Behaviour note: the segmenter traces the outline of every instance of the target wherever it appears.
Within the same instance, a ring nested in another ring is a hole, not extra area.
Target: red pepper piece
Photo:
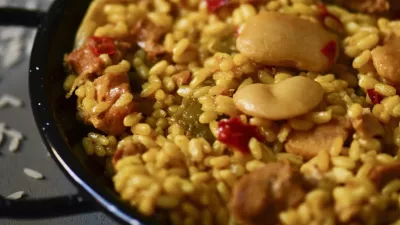
[[[379,104],[384,98],[385,97],[374,90],[376,89],[367,89],[367,93],[373,104]]]
[[[335,60],[335,58],[337,50],[337,46],[336,42],[332,40],[333,41],[328,42],[321,50],[321,53],[328,58],[329,62],[332,64]]]
[[[214,12],[221,7],[227,5],[232,1],[230,0],[207,0],[207,3],[208,11],[213,12]]]
[[[249,141],[253,137],[260,141],[264,141],[264,138],[259,131],[258,127],[252,125],[244,124],[238,116],[233,118],[220,121],[218,125],[218,140],[239,151],[246,154],[250,152],[248,145]]]
[[[324,4],[321,3],[317,6],[319,10],[318,19],[322,22],[320,23],[324,24],[325,18],[329,17],[330,18],[334,20],[343,27],[343,25],[340,19],[335,15],[329,12]]]
[[[94,55],[98,56],[102,54],[106,54],[111,55],[115,53],[116,53],[116,47],[113,39],[106,37],[98,37],[92,36],[88,38],[88,42],[87,45]]]

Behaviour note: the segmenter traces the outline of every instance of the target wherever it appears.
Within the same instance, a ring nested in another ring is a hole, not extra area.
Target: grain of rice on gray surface
[[[23,138],[23,134],[19,131],[12,129],[6,129],[6,124],[2,122],[0,122],[0,143],[2,142],[4,138],[4,134],[10,137],[11,141],[9,145],[9,151],[14,152],[18,150],[20,143],[20,142]],[[23,104],[22,100],[12,95],[8,94],[3,94],[0,98],[0,108],[3,108],[9,105],[16,108],[21,108]]]
[[[9,40],[9,41],[13,39],[22,37],[24,35],[25,31],[26,30],[22,27],[8,27],[4,29],[4,32],[1,32],[0,35],[0,40]]]
[[[0,99],[0,108],[5,108],[3,107],[7,106],[8,103],[5,99],[1,98]]]
[[[21,132],[14,129],[5,129],[4,131],[6,135],[10,136],[12,138],[23,139],[23,134]]]
[[[17,200],[22,198],[25,194],[25,192],[23,191],[19,191],[15,192],[7,196],[6,199],[13,200]]]
[[[44,179],[44,175],[41,173],[35,170],[28,168],[24,168],[23,171],[26,175],[35,179],[38,180]]]
[[[13,138],[10,143],[9,147],[9,151],[12,152],[16,152],[18,150],[20,143],[20,139],[16,138]]]
[[[16,152],[18,149],[20,145],[21,140],[24,138],[23,134],[19,131],[12,129],[8,129],[7,130],[6,125],[4,122],[0,122],[0,144],[1,144],[4,138],[4,134],[5,135],[12,139],[11,140],[9,146],[9,151],[12,152]]]
[[[3,94],[0,98],[0,108],[4,107],[8,105],[12,106],[13,107],[18,108],[22,107],[23,102],[22,101],[22,100],[12,95],[8,94]]]
[[[1,62],[3,68],[10,68],[17,64],[22,59],[22,55],[23,43],[21,39],[21,37],[15,37],[4,46],[2,46],[4,50],[3,54],[2,64]],[[3,32],[1,33],[5,33],[7,32]]]

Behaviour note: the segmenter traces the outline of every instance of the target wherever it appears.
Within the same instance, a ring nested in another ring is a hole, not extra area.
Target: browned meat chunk
[[[148,20],[143,20],[137,24],[132,32],[132,34],[136,36],[139,46],[143,48],[147,53],[148,57],[151,59],[155,58],[158,55],[165,53],[165,51],[164,47],[160,44],[159,45],[160,40],[162,37],[167,31],[164,27],[159,27],[152,22]]]
[[[96,74],[100,74],[103,69],[103,65],[101,61],[99,59],[90,49],[86,47],[83,47],[76,50],[71,53],[66,57],[66,61],[78,75],[86,75],[96,73]]]
[[[118,161],[122,158],[126,156],[134,155],[138,153],[144,153],[142,152],[146,151],[146,147],[143,144],[139,143],[134,143],[133,140],[129,140],[131,141],[125,141],[124,144],[120,145],[113,156],[112,160],[112,164],[115,166]]]
[[[187,71],[183,71],[176,74],[172,76],[172,78],[178,86],[180,86],[188,84],[190,81],[191,75],[190,71],[186,70]]]
[[[122,94],[131,92],[130,91],[129,78],[127,74],[122,74],[108,73],[94,80],[93,84],[94,84],[96,91],[96,100],[99,102],[105,101],[109,101],[113,103],[118,100],[118,99]]]
[[[307,131],[295,131],[291,132],[285,145],[285,148],[287,152],[302,156],[304,159],[308,160],[316,156],[320,150],[330,150],[333,143],[335,139],[340,137],[344,141],[348,138],[348,133],[345,127],[341,122],[337,121],[333,121],[326,124],[319,125],[315,128],[311,130]]]
[[[270,163],[258,170],[244,176],[235,184],[230,202],[230,210],[234,218],[242,224],[249,225],[277,225],[279,212],[290,207],[294,207],[301,202],[305,195],[305,190],[301,175],[288,164],[284,163]]]
[[[371,113],[367,113],[365,114],[364,114],[360,117],[352,120],[352,124],[355,130],[360,133],[363,137],[367,138],[371,138],[377,136],[382,136],[384,133],[384,129],[376,117],[374,117]]]
[[[117,106],[113,105],[104,113],[96,117],[93,117],[89,119],[92,123],[94,127],[110,135],[119,135],[123,133],[125,129],[124,125],[123,124],[123,120],[128,114],[132,112],[133,108],[133,102],[132,102],[125,106]]]
[[[123,59],[126,54],[126,52],[130,50],[132,48],[132,44],[128,43],[130,42],[122,41],[117,41],[115,42],[116,48],[116,52],[110,56],[111,59],[113,64],[117,64]]]
[[[117,74],[109,73],[105,74],[98,78],[93,82],[96,90],[96,96],[97,102],[108,102],[112,105],[106,111],[98,115],[94,115],[90,112],[83,112],[84,118],[87,122],[88,121],[93,124],[94,127],[110,135],[119,135],[123,133],[125,129],[123,122],[125,116],[132,112],[134,107],[134,103],[132,102],[128,103],[127,105],[121,106],[116,105],[115,103],[123,93],[130,92],[129,79],[127,74]]]
[[[102,54],[108,54],[113,64],[115,64],[121,61],[127,51],[132,47],[130,43],[121,41],[117,41],[107,37],[89,37],[86,43],[80,48],[74,51],[66,57],[66,61],[78,75],[85,77],[92,74],[100,75],[104,67],[103,62],[98,58]]]
[[[369,174],[369,178],[375,183],[377,187],[381,187],[393,179],[400,178],[400,162],[395,162],[389,164],[379,165],[373,168]]]
[[[389,0],[333,0],[332,2],[336,4],[342,5],[346,7],[355,11],[367,13],[380,13],[385,12],[389,10],[390,6]]]
[[[378,75],[382,77],[391,83],[396,84],[400,84],[400,37],[393,37],[385,43],[385,45],[377,47],[371,51],[373,63],[377,71]]]

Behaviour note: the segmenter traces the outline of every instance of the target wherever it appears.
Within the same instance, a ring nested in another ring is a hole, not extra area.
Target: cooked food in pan
[[[173,225],[267,225],[400,224],[400,95],[400,21],[391,18],[399,3],[382,0],[338,0],[324,2],[313,0],[94,0],[77,34],[74,50],[65,56],[65,63],[68,74],[64,86],[68,98],[77,99],[77,119],[94,128],[82,141],[85,150],[94,160],[103,159],[106,163],[105,175],[109,176],[121,198],[146,215],[165,213]]]

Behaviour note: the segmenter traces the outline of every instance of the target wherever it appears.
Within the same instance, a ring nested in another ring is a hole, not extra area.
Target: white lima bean
[[[322,86],[317,82],[309,78],[300,76],[296,76],[275,84],[262,84],[260,83],[247,85],[236,92],[233,97],[234,102],[237,108],[248,115],[273,120],[286,120],[309,112],[317,106],[322,101],[324,92]]]
[[[237,48],[241,53],[259,63],[271,66],[278,66],[289,67],[316,72],[327,72],[336,61],[338,56],[338,44],[336,35],[332,34],[319,24],[300,18],[296,16],[273,12],[262,12],[249,20],[239,35],[236,44]]]

